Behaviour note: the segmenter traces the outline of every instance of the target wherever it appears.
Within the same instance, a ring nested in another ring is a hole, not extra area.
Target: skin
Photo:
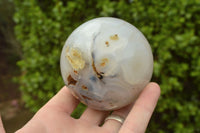
[[[0,133],[5,133],[5,129],[4,131],[2,120],[0,115]]]
[[[93,110],[94,109],[87,108],[79,119],[73,119],[70,115],[76,107],[78,105],[79,101],[72,96],[67,87],[63,87],[47,104],[42,107],[26,125],[17,131],[17,133],[58,133],[117,133],[144,133],[148,125],[149,121],[157,103],[158,99],[160,95],[160,87],[155,83],[149,83],[144,89],[139,96],[135,103],[119,110],[113,111],[113,113],[126,118],[123,124],[115,120],[107,120],[101,127],[99,126],[104,120],[108,116],[109,112]],[[2,129],[0,132],[3,131],[3,127],[1,124]]]

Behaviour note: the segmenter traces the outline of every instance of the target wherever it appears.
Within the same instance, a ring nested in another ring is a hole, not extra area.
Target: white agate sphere
[[[99,110],[114,110],[125,106],[135,101],[142,89],[147,85],[151,78],[153,69],[153,55],[149,43],[141,32],[134,26],[120,19],[108,17],[103,17],[91,20],[81,25],[76,29],[72,33],[68,38],[63,48],[60,61],[62,77],[67,87],[71,90],[72,94],[82,102],[91,108]]]

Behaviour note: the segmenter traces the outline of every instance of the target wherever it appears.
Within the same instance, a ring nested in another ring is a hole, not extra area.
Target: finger
[[[111,132],[118,132],[122,124],[123,123],[121,123],[117,121],[112,119],[108,119],[104,124],[105,125],[101,126],[107,130],[109,130]],[[131,104],[121,109],[115,111],[111,114],[114,114],[123,118],[126,118],[129,112],[133,105],[134,104]]]
[[[74,97],[71,93],[69,89],[69,87],[68,89],[65,85],[49,102],[44,106],[44,108],[47,107],[51,107],[55,109],[59,109],[58,110],[66,113],[71,114],[73,111],[77,106],[79,102],[79,100]]]
[[[111,119],[110,119],[106,121],[104,125],[104,127],[110,129],[110,127],[113,131],[114,132],[119,131],[120,128],[122,124],[119,122],[115,120]],[[124,108],[114,111],[112,114],[115,114],[122,117],[122,118],[126,118],[132,107],[134,103],[132,103],[132,104],[127,106]],[[111,128],[112,127],[114,128]]]
[[[3,128],[3,123],[0,115],[0,133],[5,133],[4,126]]]
[[[120,133],[144,133],[145,131],[151,116],[156,105],[159,97],[160,95],[160,87],[155,83],[149,83],[142,92],[137,100],[134,105],[132,109],[128,115],[122,126],[120,130]]]
[[[90,108],[87,108],[84,112],[80,118],[80,120],[84,120],[92,124],[96,125],[100,125],[105,118],[109,113],[108,111],[102,111],[94,110]]]

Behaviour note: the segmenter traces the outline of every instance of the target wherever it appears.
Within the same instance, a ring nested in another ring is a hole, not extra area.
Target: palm
[[[104,123],[101,127],[99,126],[104,120],[108,116],[109,112],[93,110],[88,107],[79,119],[73,119],[70,115],[74,109],[75,109],[79,102],[78,100],[74,98],[66,87],[63,87],[59,93],[55,96],[43,107],[38,111],[35,115],[22,129],[18,130],[18,132],[49,133],[89,133],[113,133],[117,132],[126,133],[136,133],[145,132],[148,122],[155,107],[160,93],[160,89],[158,85],[154,83],[150,83],[144,90],[140,95],[137,101],[135,102],[134,106],[130,105],[126,107],[119,110],[112,112],[127,119],[122,124],[114,120],[109,120]]]

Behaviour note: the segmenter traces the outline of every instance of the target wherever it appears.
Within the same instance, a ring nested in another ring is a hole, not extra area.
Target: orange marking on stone
[[[82,85],[82,89],[84,90],[88,90],[88,88],[86,86]]]
[[[109,46],[109,42],[107,40],[105,43],[108,48]]]
[[[70,74],[67,78],[68,82],[68,85],[73,84],[71,85],[76,85],[77,81],[74,79],[73,78]]]
[[[78,73],[75,69],[74,72],[75,74],[79,74]]]
[[[113,40],[119,40],[119,38],[117,34],[110,36],[110,39]]]
[[[92,99],[84,95],[82,95],[83,98],[88,100],[92,100]]]
[[[108,59],[107,58],[103,58],[101,61],[100,66],[105,67],[105,66],[108,62]]]

